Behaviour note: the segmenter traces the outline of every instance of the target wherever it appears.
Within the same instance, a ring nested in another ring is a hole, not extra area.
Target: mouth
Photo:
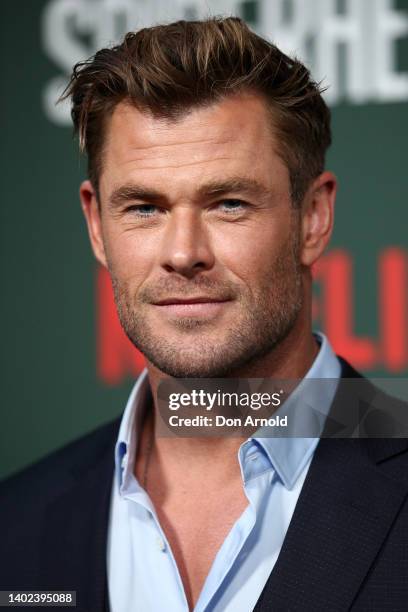
[[[179,317],[202,317],[204,318],[214,316],[220,312],[232,300],[222,298],[206,296],[190,297],[172,297],[157,301],[153,305],[163,313]]]
[[[197,297],[192,297],[188,298],[184,297],[171,297],[158,301],[154,303],[155,305],[164,306],[176,304],[192,304],[215,303],[219,303],[229,301],[223,298],[212,297],[208,296],[199,296]]]

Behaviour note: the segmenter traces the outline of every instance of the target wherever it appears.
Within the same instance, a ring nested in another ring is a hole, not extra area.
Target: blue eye
[[[246,204],[240,200],[230,199],[229,199],[221,202],[220,201],[220,205],[224,210],[224,211],[228,213],[241,212],[246,206]]]
[[[136,205],[130,206],[127,210],[130,212],[134,213],[134,212],[141,216],[148,217],[146,216],[151,216],[155,213],[156,213],[158,209],[156,205],[148,204],[139,204],[141,205]]]

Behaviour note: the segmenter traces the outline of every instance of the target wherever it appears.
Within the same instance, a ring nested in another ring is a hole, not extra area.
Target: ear
[[[302,236],[301,263],[305,266],[311,266],[323,253],[330,239],[332,233],[334,217],[334,206],[337,187],[337,181],[335,175],[330,172],[324,172],[315,180],[309,188],[302,204]]]
[[[80,189],[80,197],[82,209],[87,223],[89,236],[93,252],[96,258],[103,266],[107,267],[107,263],[106,258],[103,240],[102,226],[100,209],[98,203],[96,193],[89,179],[82,182]]]

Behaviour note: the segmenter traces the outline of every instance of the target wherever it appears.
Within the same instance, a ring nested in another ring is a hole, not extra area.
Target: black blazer
[[[400,612],[408,610],[408,439],[320,439],[277,562],[255,607],[256,612],[274,611],[331,612],[356,611]],[[104,612],[108,610],[106,559],[108,514],[114,466],[114,448],[120,420],[116,420],[51,455],[23,472],[6,480],[0,487],[0,590],[77,590],[77,611],[84,612]],[[347,406],[347,399],[340,386],[332,407],[333,414]],[[342,360],[343,377],[360,377],[358,373]],[[135,601],[134,612],[151,612],[141,609]]]

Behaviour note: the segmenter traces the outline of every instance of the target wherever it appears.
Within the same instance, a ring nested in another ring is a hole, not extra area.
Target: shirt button
[[[167,551],[166,550],[166,544],[163,539],[159,536],[157,536],[156,541],[158,548],[163,552]]]

